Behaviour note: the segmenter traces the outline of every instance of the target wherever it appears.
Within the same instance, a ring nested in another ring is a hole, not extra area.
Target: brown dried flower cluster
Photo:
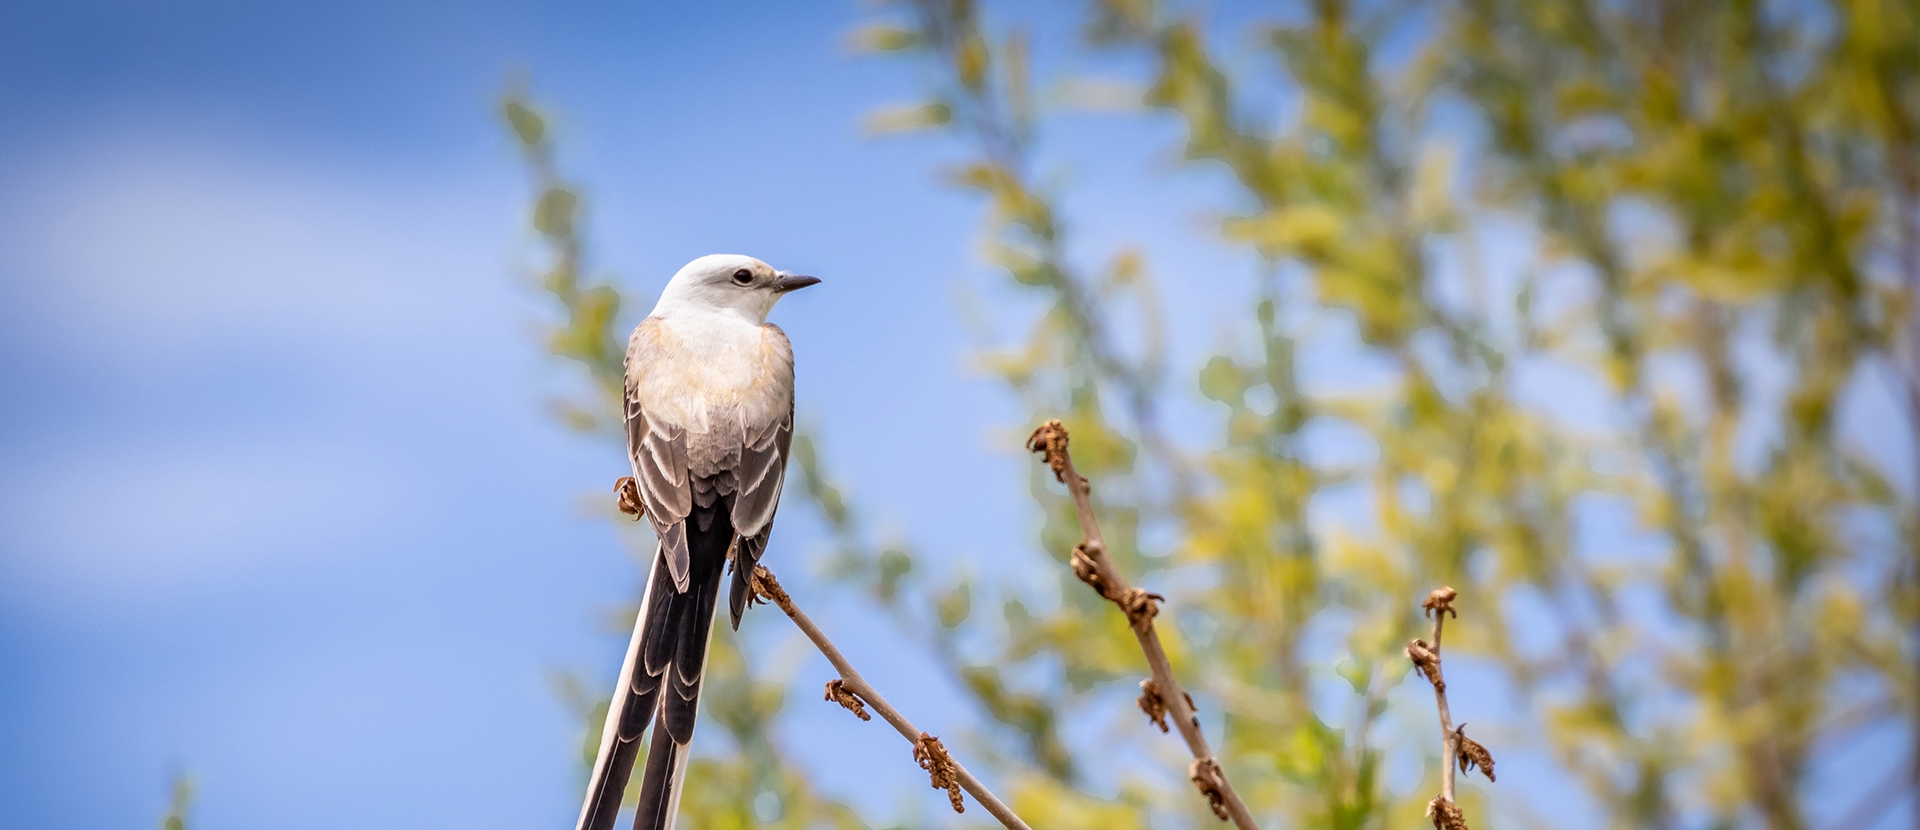
[[[1154,619],[1158,613],[1157,603],[1166,601],[1164,596],[1136,587],[1128,589],[1120,598],[1108,597],[1122,608],[1128,619],[1130,625],[1135,631],[1143,634],[1152,628]]]
[[[1075,546],[1071,552],[1069,564],[1076,577],[1091,587],[1103,597],[1111,599],[1106,583],[1100,574],[1098,566],[1088,548],[1089,543],[1083,541]]]
[[[1169,709],[1157,683],[1151,677],[1140,681],[1141,694],[1137,700],[1139,707],[1159,729],[1163,733],[1168,733],[1169,727],[1166,719]],[[1183,690],[1181,694],[1189,710],[1195,712],[1194,721],[1197,725],[1197,710],[1190,695]]]
[[[1477,765],[1490,782],[1495,781],[1494,766],[1495,762],[1490,752],[1482,745],[1465,736],[1463,723],[1455,731],[1455,739],[1458,755],[1458,764],[1461,772],[1467,772]]]
[[[1225,792],[1226,786],[1223,773],[1216,760],[1211,757],[1192,761],[1189,768],[1190,779],[1207,799],[1210,807],[1218,819],[1225,821],[1229,819],[1229,813],[1225,803]]]
[[[1436,830],[1470,830],[1464,819],[1464,813],[1458,805],[1442,797],[1435,797],[1429,804],[1425,815],[1433,821]]]
[[[844,681],[837,678],[825,683],[825,700],[837,703],[853,713],[862,721],[870,721],[871,717],[867,712],[861,699],[845,688]]]
[[[1452,608],[1451,603],[1457,596],[1457,592],[1452,587],[1442,587],[1432,591],[1422,606],[1426,616],[1430,617],[1436,612],[1447,614],[1457,618],[1457,612]]]
[[[1440,674],[1439,659],[1425,639],[1414,639],[1406,646],[1405,653],[1418,670],[1439,690],[1444,690],[1445,686]]]
[[[1149,678],[1140,682],[1141,694],[1137,700],[1138,706],[1163,733],[1168,733],[1169,727],[1166,718],[1167,710],[1166,703],[1154,681]]]
[[[1058,482],[1067,483],[1066,477],[1069,466],[1067,452],[1069,437],[1067,430],[1059,420],[1053,419],[1045,422],[1031,435],[1026,445],[1029,451],[1042,453],[1045,461],[1053,472]]]
[[[931,786],[936,789],[946,789],[951,805],[955,813],[964,813],[964,805],[954,763],[938,738],[922,731],[920,738],[914,744],[913,757],[922,769],[930,773]]]

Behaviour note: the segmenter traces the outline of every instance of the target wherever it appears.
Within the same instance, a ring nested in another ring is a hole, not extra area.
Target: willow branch
[[[1450,615],[1458,617],[1451,604],[1458,594],[1452,587],[1442,587],[1431,592],[1423,605],[1424,612],[1432,619],[1431,642],[1417,638],[1409,643],[1404,651],[1417,670],[1429,680],[1434,689],[1443,742],[1441,794],[1429,803],[1427,814],[1438,830],[1468,830],[1463,814],[1456,801],[1456,766],[1463,772],[1477,765],[1491,782],[1495,779],[1493,758],[1486,748],[1464,735],[1464,723],[1456,729],[1452,724],[1443,671],[1441,655],[1444,620]]]
[[[1027,443],[1028,450],[1041,453],[1057,479],[1066,485],[1073,499],[1084,538],[1071,554],[1070,564],[1075,575],[1103,597],[1115,603],[1126,616],[1149,666],[1150,678],[1141,683],[1140,707],[1165,733],[1169,719],[1182,735],[1194,759],[1189,766],[1189,778],[1206,798],[1215,815],[1223,821],[1231,820],[1238,830],[1258,830],[1252,815],[1233,789],[1204,736],[1191,699],[1178,685],[1153,622],[1163,597],[1129,585],[1109,558],[1091,501],[1089,482],[1075,471],[1068,448],[1069,433],[1059,420],[1049,420],[1035,431]]]
[[[1008,830],[1031,830],[1028,826],[982,783],[950,756],[938,739],[917,728],[887,702],[859,673],[818,626],[796,606],[771,572],[763,566],[756,566],[751,581],[756,596],[776,604],[828,660],[839,674],[839,679],[826,684],[826,699],[838,703],[863,720],[869,719],[862,706],[870,707],[914,746],[913,758],[930,774],[934,788],[947,790],[955,812],[965,812],[958,790],[964,789]]]

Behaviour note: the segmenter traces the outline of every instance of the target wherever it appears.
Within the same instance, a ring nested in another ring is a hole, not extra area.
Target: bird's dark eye
[[[749,285],[752,281],[753,276],[751,271],[745,268],[735,271],[731,278],[735,284],[743,286]]]

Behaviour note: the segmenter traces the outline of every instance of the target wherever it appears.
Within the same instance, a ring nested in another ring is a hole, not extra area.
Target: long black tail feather
[[[609,717],[618,717],[618,727],[603,736],[602,762],[597,764],[578,830],[611,830],[639,753],[640,739],[650,720],[655,730],[647,756],[634,826],[635,830],[669,830],[677,811],[681,774],[695,722],[715,609],[730,546],[733,542],[728,504],[723,500],[712,508],[696,508],[685,524],[690,557],[687,592],[677,592],[663,555],[657,553],[628,659]]]
[[[729,601],[730,620],[733,630],[738,630],[744,611],[753,598],[750,576],[757,565],[769,535],[764,532],[756,538],[740,538],[734,546],[731,587]]]
[[[669,731],[660,724],[656,724],[644,773],[633,826],[635,830],[666,830],[671,827],[677,810],[679,794],[681,757],[689,747],[675,741]]]

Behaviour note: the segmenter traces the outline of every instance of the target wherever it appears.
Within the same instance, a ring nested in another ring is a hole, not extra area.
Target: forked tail
[[[708,518],[708,530],[698,531],[699,515],[687,521],[690,561],[687,591],[679,592],[660,552],[656,549],[633,635],[609,709],[577,830],[612,830],[649,721],[655,726],[645,765],[634,825],[635,830],[670,830],[674,824],[701,689],[714,613],[732,530],[723,509]]]

